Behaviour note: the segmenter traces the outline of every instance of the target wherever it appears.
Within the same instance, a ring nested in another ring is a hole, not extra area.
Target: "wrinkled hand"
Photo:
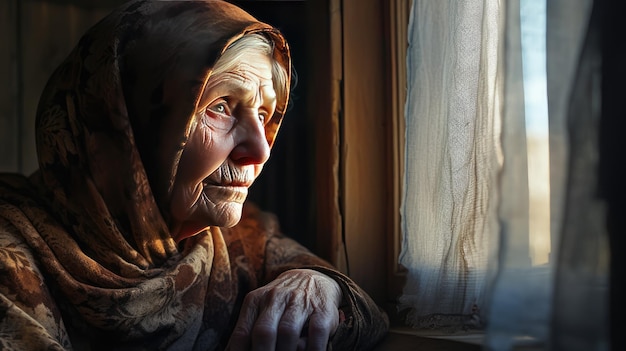
[[[249,293],[244,300],[240,315],[226,350],[234,351],[307,350],[321,351],[326,350],[328,341],[337,329],[339,322],[339,314],[338,307],[341,303],[342,295],[339,285],[331,278],[317,271],[306,269],[297,269],[284,272],[270,283]]]

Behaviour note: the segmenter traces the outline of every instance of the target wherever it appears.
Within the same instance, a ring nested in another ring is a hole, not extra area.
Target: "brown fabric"
[[[171,238],[162,213],[192,121],[195,105],[210,74],[211,67],[227,45],[248,32],[262,31],[274,41],[276,59],[290,69],[289,48],[279,32],[224,1],[132,1],[91,28],[44,88],[37,115],[37,139],[40,169],[31,176],[0,174],[0,350],[141,350],[222,350],[237,317],[237,313],[245,293],[266,283],[282,271],[298,267],[308,267],[327,273],[341,284],[346,304],[342,309],[345,317],[330,347],[339,350],[366,350],[385,334],[389,322],[367,295],[348,278],[292,240],[281,235],[275,218],[247,204],[241,223],[230,229],[213,228],[177,244]],[[285,96],[265,133],[272,144],[288,101]],[[160,180],[155,170],[158,156],[170,161],[171,167]]]

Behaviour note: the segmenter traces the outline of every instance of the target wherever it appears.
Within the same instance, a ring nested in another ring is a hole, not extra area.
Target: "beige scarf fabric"
[[[324,272],[340,283],[346,304],[342,309],[345,318],[328,348],[366,350],[385,334],[389,324],[386,315],[351,280],[292,240],[281,235],[275,218],[247,204],[241,222],[233,229],[213,228],[177,244],[172,239],[160,208],[167,206],[167,197],[192,121],[195,105],[210,74],[211,67],[227,45],[248,32],[262,32],[274,42],[276,59],[290,70],[289,49],[281,33],[225,1],[131,1],[93,27],[49,80],[41,99],[37,116],[37,138],[40,169],[28,178],[17,174],[0,174],[0,350],[220,350],[226,344],[245,293],[272,280],[277,274],[291,268],[308,267]],[[265,131],[269,142],[273,142],[287,104],[286,96]],[[171,168],[157,171],[157,157],[171,160]],[[153,174],[170,175],[160,179]]]

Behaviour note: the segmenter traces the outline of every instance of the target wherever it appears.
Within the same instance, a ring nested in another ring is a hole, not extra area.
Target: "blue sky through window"
[[[547,90],[546,73],[546,0],[520,0],[521,30],[525,109],[527,148],[529,199],[529,240],[530,258],[533,265],[541,265],[549,262],[551,245],[550,226],[550,185]]]

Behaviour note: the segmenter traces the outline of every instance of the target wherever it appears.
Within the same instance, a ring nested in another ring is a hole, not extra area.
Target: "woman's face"
[[[260,53],[245,54],[231,71],[211,76],[207,84],[196,114],[197,122],[183,151],[171,195],[171,208],[172,222],[170,226],[173,237],[177,242],[195,234],[209,226],[229,227],[235,225],[240,219],[243,203],[247,196],[248,189],[261,171],[270,154],[270,148],[266,139],[264,126],[273,114],[276,106],[276,95],[273,88],[270,58]]]

